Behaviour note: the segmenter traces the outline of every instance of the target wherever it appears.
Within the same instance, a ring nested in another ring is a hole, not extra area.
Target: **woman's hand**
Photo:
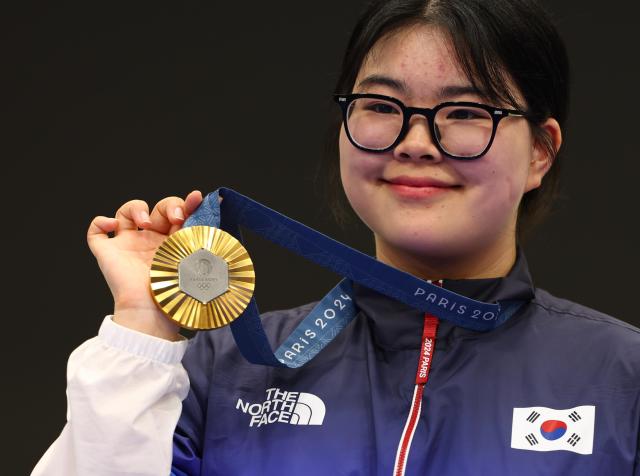
[[[202,201],[202,194],[198,191],[191,191],[184,200],[178,197],[168,197],[158,202],[150,214],[148,204],[141,200],[131,200],[120,207],[114,218],[99,216],[95,217],[89,227],[87,234],[88,245],[94,255],[112,293],[114,301],[114,321],[121,325],[158,337],[170,340],[179,340],[179,326],[166,317],[157,306],[149,290],[149,273],[153,257],[157,249],[167,236],[181,228],[185,220],[198,206]],[[107,234],[111,232],[115,233],[111,239]]]

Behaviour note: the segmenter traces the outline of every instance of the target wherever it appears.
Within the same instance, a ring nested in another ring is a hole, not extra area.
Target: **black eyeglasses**
[[[431,135],[437,148],[444,154],[455,159],[470,160],[482,157],[489,149],[495,137],[498,124],[503,118],[511,116],[526,117],[528,113],[517,110],[499,108],[473,102],[444,102],[432,108],[421,108],[405,106],[401,101],[393,97],[376,94],[349,94],[333,96],[342,110],[346,134],[353,145],[362,150],[373,152],[385,152],[393,148],[402,141],[408,130],[411,116],[415,114],[423,115],[428,119]]]

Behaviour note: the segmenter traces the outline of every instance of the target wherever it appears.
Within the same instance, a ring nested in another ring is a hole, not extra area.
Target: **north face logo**
[[[248,413],[251,417],[249,427],[277,423],[284,423],[298,425],[322,425],[325,414],[325,406],[322,400],[313,394],[298,392],[290,392],[274,388],[266,389],[266,400],[261,403],[255,403],[245,402],[239,398],[236,405],[236,409],[240,410],[244,413]]]

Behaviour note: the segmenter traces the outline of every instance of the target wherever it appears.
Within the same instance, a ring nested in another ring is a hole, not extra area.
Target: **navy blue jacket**
[[[527,302],[505,325],[483,334],[440,321],[429,380],[425,388],[417,428],[411,444],[405,474],[427,476],[561,475],[566,476],[640,476],[638,441],[640,426],[640,330],[626,323],[534,288],[523,253],[519,253],[515,266],[505,279],[444,280],[444,287],[479,300],[521,299]],[[196,334],[183,360],[192,386],[174,435],[173,473],[177,476],[392,475],[398,446],[412,402],[423,327],[423,313],[356,284],[353,292],[360,311],[356,319],[312,361],[298,370],[250,365],[240,354],[228,328]],[[563,449],[552,451],[533,451],[566,431],[558,443],[575,445],[578,436],[570,431],[577,414],[545,421],[545,409],[565,410],[583,406],[595,406],[592,454],[581,454]],[[262,317],[271,344],[280,344],[316,303],[311,303],[291,310],[270,312]],[[522,423],[533,429],[525,441],[531,449],[512,448],[512,437],[522,443],[519,433],[514,435],[515,408],[533,408]]]

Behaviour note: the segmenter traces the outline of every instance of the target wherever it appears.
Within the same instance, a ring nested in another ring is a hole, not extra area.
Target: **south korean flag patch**
[[[564,450],[586,455],[592,454],[593,448],[595,417],[595,406],[587,405],[564,410],[559,410],[543,407],[513,408],[511,447],[517,449],[535,451],[553,451]]]

